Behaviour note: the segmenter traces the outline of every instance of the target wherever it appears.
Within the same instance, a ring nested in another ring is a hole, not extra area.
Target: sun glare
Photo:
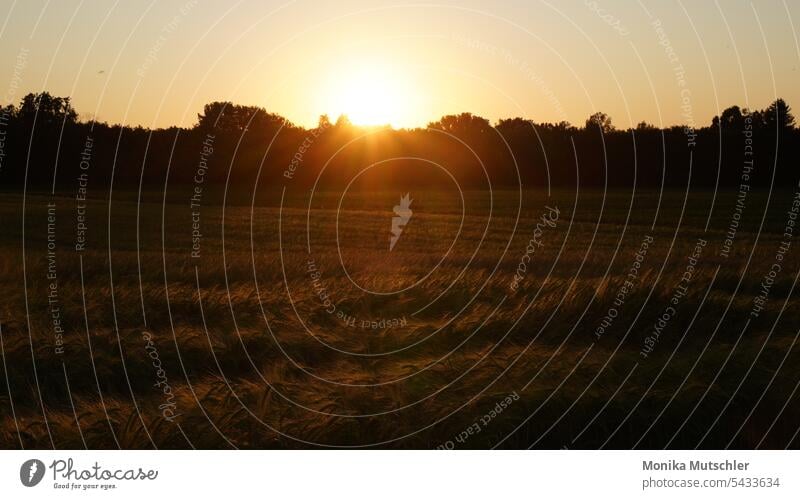
[[[330,92],[324,107],[333,120],[340,115],[346,115],[353,124],[364,126],[390,125],[396,128],[408,124],[411,110],[407,81],[397,73],[379,65],[372,64],[363,66],[338,67],[332,76],[328,87]]]

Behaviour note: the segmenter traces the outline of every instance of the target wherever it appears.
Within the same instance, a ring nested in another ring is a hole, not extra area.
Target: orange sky
[[[733,104],[762,109],[778,96],[800,107],[799,51],[793,25],[800,25],[800,6],[795,2],[721,2],[582,0],[567,2],[443,2],[427,6],[405,2],[345,1],[341,2],[173,1],[26,0],[0,5],[0,55],[7,63],[0,67],[0,100],[16,103],[25,92],[47,90],[58,95],[71,95],[81,117],[148,126],[192,125],[203,104],[217,99],[262,106],[305,126],[313,126],[320,114],[348,113],[354,122],[364,124],[388,123],[398,127],[421,126],[445,114],[470,111],[492,119],[521,116],[540,122],[565,120],[580,125],[591,112],[605,110],[623,128],[644,120],[656,124],[707,124],[719,110]]]

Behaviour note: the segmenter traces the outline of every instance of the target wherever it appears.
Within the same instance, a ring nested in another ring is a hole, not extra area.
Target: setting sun
[[[321,106],[333,118],[345,114],[353,124],[364,126],[390,125],[394,127],[403,126],[414,120],[412,115],[413,107],[410,101],[409,83],[404,76],[380,64],[364,63],[337,67],[332,71],[326,88],[327,93]]]
[[[114,490],[114,499],[181,495],[185,499],[242,499],[248,492],[350,499],[446,497],[589,496],[731,499],[739,495],[799,498],[800,421],[800,0],[587,0],[575,1],[475,0],[235,0],[0,0],[0,221],[0,402],[0,497],[50,497],[49,490]]]

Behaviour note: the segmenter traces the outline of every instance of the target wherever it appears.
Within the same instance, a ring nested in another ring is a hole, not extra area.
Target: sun
[[[372,126],[389,125],[397,127],[407,124],[412,110],[408,82],[406,76],[384,65],[374,63],[351,64],[339,66],[333,69],[328,86],[328,95],[324,104],[328,114],[333,118],[345,114],[353,124],[363,126]]]

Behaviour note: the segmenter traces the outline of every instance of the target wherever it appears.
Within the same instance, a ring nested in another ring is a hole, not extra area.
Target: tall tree
[[[26,125],[31,125],[36,120],[37,126],[66,122],[67,123],[76,123],[78,115],[72,106],[69,97],[55,97],[47,92],[40,93],[30,93],[23,97],[16,116]]]
[[[762,113],[765,126],[773,130],[777,129],[781,130],[789,129],[795,126],[795,119],[791,112],[791,108],[784,100],[779,98],[767,107]]]
[[[598,129],[604,133],[608,133],[614,131],[614,127],[612,123],[611,118],[605,113],[601,112],[597,112],[593,114],[586,120],[585,127],[587,130]]]

